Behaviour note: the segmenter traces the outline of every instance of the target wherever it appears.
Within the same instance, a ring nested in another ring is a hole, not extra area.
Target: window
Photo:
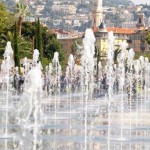
[[[139,24],[143,23],[142,22],[141,18],[139,18]]]

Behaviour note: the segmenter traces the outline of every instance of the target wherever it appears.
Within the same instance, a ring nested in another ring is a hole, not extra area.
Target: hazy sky
[[[150,0],[131,0],[136,4],[146,4],[146,3],[150,5]]]

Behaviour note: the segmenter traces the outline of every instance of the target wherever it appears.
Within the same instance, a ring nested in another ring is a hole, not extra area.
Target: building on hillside
[[[76,14],[76,10],[77,10],[75,6],[73,5],[53,5],[52,7],[52,11],[56,13],[60,13],[66,15],[71,14],[72,15]]]
[[[137,29],[144,28],[145,27],[145,23],[144,20],[145,16],[144,13],[140,12],[138,12],[137,15],[137,25],[136,23]]]
[[[70,37],[66,38],[59,39],[59,40],[62,45],[62,46],[65,51],[65,55],[66,53],[67,58],[69,58],[70,54],[73,54],[72,47],[73,49],[73,44],[77,43],[75,42],[82,39],[82,37],[81,36],[78,36],[74,37],[68,38]]]
[[[81,27],[83,23],[84,24],[85,24],[89,22],[91,16],[89,15],[91,14],[79,14],[75,15],[68,15],[63,17],[64,22],[65,26],[70,26],[74,28],[79,27]]]
[[[100,12],[102,13],[102,0],[93,0],[94,8],[92,12],[93,16],[94,16],[92,21],[93,23],[92,27],[96,38],[96,48],[99,53],[100,58],[101,60],[105,60],[107,55],[108,45],[108,32],[112,31],[114,34],[115,38],[114,43],[115,49],[117,49],[120,47],[121,43],[126,43],[128,44],[128,48],[133,48],[135,52],[136,51],[142,51],[149,50],[149,46],[145,40],[147,35],[148,29],[149,28],[145,26],[145,22],[144,13],[140,12],[137,12],[137,21],[135,25],[135,22],[128,25],[131,27],[121,27],[123,28],[116,27],[112,27],[106,28],[104,20],[103,22],[102,20],[100,24],[99,21],[102,19],[102,14],[100,14]],[[130,28],[132,27],[132,24],[134,28]],[[94,12],[98,11],[97,12],[97,13]],[[98,5],[101,4],[100,6]],[[100,9],[101,11],[99,11]],[[98,15],[95,15],[96,14]],[[99,26],[98,24],[99,23]]]
[[[129,47],[135,49],[133,50],[137,52],[144,51],[148,51],[149,50],[149,46],[146,40],[145,40],[147,36],[148,28],[142,28],[144,29],[136,30],[134,34],[131,34],[128,41],[129,45]]]
[[[128,22],[123,22],[122,24],[122,28],[128,28],[133,29],[134,28],[135,30],[136,26],[136,23],[137,25],[136,21],[129,21],[131,22],[126,21]]]
[[[131,34],[129,38],[129,47],[135,49],[133,50],[138,52],[141,51],[147,51],[149,50],[149,46],[145,39],[146,39],[148,30],[148,26],[145,26],[144,17],[144,13],[140,12],[138,12],[137,15],[137,25],[136,23],[137,30],[136,28],[135,33]]]
[[[120,46],[122,42],[127,43],[129,38],[131,34],[135,33],[135,30],[133,29],[112,27],[106,28],[105,23],[103,20],[102,15],[103,10],[102,5],[102,0],[93,0],[93,6],[92,17],[93,15],[92,24],[93,22],[92,26],[96,39],[96,45],[95,43],[96,48],[99,53],[99,56],[101,60],[105,60],[107,55],[108,45],[108,32],[112,31],[114,33],[115,39],[114,41],[115,49],[118,49]]]
[[[45,5],[37,5],[36,8],[36,14],[40,14],[43,9],[44,11]]]
[[[142,9],[144,7],[140,5],[136,5],[134,9],[136,12],[140,12]]]
[[[131,37],[129,36],[135,33],[135,30],[134,29],[120,28],[114,27],[106,28],[104,24],[104,23],[103,21],[99,27],[94,29],[94,33],[96,38],[96,48],[99,53],[100,58],[101,60],[105,60],[107,55],[107,51],[109,47],[107,46],[109,46],[108,39],[108,32],[112,31],[114,34],[115,39],[114,42],[115,49],[117,49],[121,47],[119,46],[123,43],[127,43],[128,45],[128,39]]]
[[[82,40],[83,34],[84,33],[78,33],[65,31],[62,29],[53,29],[52,32],[57,35],[57,38],[60,42],[62,45],[64,51],[65,49],[65,53],[68,59],[70,57],[68,56],[72,53],[72,49],[73,43],[74,45],[76,41],[81,40]]]

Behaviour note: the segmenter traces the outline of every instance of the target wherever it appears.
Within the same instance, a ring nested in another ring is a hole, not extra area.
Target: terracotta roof
[[[52,32],[56,34],[59,34],[57,33],[62,34],[67,34],[68,35],[70,33],[62,29],[52,29]]]
[[[135,33],[136,29],[123,28],[115,27],[109,27],[108,29],[107,27],[107,32],[108,32],[112,31],[113,33],[124,34],[131,34]],[[98,26],[97,28],[93,28],[93,32],[98,32]]]
[[[108,33],[109,32],[112,31],[113,33],[117,33],[120,34],[118,33],[123,34],[131,34],[135,33],[135,29],[124,28],[110,27],[111,28],[107,28]]]

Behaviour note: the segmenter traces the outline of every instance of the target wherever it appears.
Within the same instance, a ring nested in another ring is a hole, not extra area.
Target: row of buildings
[[[34,10],[32,16],[40,16],[42,22],[46,24],[49,28],[62,28],[68,30],[80,30],[84,31],[84,27],[85,23],[86,25],[90,24],[90,23],[91,17],[90,19],[91,13],[87,13],[89,12],[88,9],[84,8],[78,8],[78,5],[82,3],[81,0],[75,0],[77,1],[69,0],[68,1],[62,0],[24,0],[30,7],[31,10]],[[33,21],[34,21],[34,17],[31,17],[27,19]],[[89,6],[89,1],[84,1],[84,4],[88,3]],[[14,0],[17,2],[20,0]]]
[[[107,28],[105,25],[105,21],[103,21],[103,13],[102,0],[95,0],[93,3],[93,12],[92,10],[93,18],[92,25],[96,38],[96,46],[100,53],[100,55],[101,59],[105,58],[107,50],[108,50],[108,32],[112,31],[114,33],[115,39],[114,43],[115,47],[115,49],[119,49],[122,42],[126,43],[128,44],[128,48],[133,48],[136,52],[143,51],[148,51],[150,48],[147,42],[146,41],[147,32],[148,32],[150,28],[147,26],[145,26],[144,17],[144,13],[140,12],[142,11],[137,12],[137,16],[136,27],[134,28],[113,27],[111,27]]]
[[[115,38],[115,42],[114,44],[116,49],[120,48],[120,46],[122,42],[126,42],[128,44],[128,48],[132,48],[136,51],[138,52],[145,51],[149,51],[150,48],[145,39],[147,35],[148,29],[149,31],[148,19],[145,19],[145,17],[143,11],[150,13],[145,9],[144,11],[141,6],[134,6],[134,8],[131,6],[127,7],[129,8],[122,11],[120,7],[120,12],[124,14],[123,17],[126,17],[128,21],[123,23],[117,27],[112,24],[113,23],[106,19],[106,13],[114,14],[118,11],[115,8],[111,7],[103,7],[103,1],[101,0],[92,0],[92,10],[90,13],[86,8],[82,9],[78,9],[79,12],[77,14],[77,9],[75,6],[80,3],[83,4],[89,4],[89,0],[78,0],[74,2],[62,0],[62,1],[58,0],[53,3],[51,9],[53,12],[58,13],[64,14],[63,18],[56,19],[55,17],[53,20],[53,27],[59,27],[63,20],[66,28],[67,26],[69,31],[63,29],[57,28],[53,28],[52,31],[53,33],[57,34],[57,37],[62,44],[63,48],[66,52],[67,56],[72,52],[72,47],[76,42],[77,41],[82,41],[83,36],[85,32],[79,32],[76,30],[70,30],[69,27],[72,26],[81,26],[82,23],[91,22],[92,22],[91,28],[93,29],[96,39],[96,47],[100,54],[101,59],[105,58],[108,47],[108,32],[112,31],[114,34]],[[46,0],[42,0],[37,7],[36,11],[39,13],[45,8]],[[133,16],[134,15],[129,12],[132,12],[134,9],[136,13],[136,21],[132,21]],[[29,0],[25,2],[29,2],[32,4],[36,3],[36,0]]]
[[[62,28],[66,30],[75,30],[80,32],[84,32],[86,28],[91,26],[92,14],[92,5],[91,5],[93,0],[75,0],[77,1],[71,0],[24,0],[30,7],[30,9],[34,11],[32,11],[32,16],[37,15],[35,16],[40,16],[42,22],[43,21],[48,27],[53,28]],[[131,3],[127,6],[121,4],[116,6],[116,2],[114,1],[115,5],[112,3],[106,5],[106,1],[102,1],[105,6],[103,6],[103,17],[105,18],[105,22],[107,27],[112,27],[114,26],[126,28],[135,28],[136,26],[136,13],[140,11],[141,11],[146,15],[145,20],[145,24],[147,25],[150,21],[149,16],[150,18],[150,11],[149,7],[143,6],[137,6]],[[30,19],[34,21],[34,17],[30,17]],[[20,0],[15,0],[16,2]]]
[[[106,56],[108,48],[108,34],[111,30],[114,33],[115,39],[114,43],[115,47],[115,49],[119,49],[122,42],[129,44],[128,45],[128,49],[133,48],[135,52],[150,51],[150,46],[146,41],[146,37],[149,30],[150,32],[150,26],[146,26],[144,20],[144,13],[140,12],[140,11],[136,14],[137,16],[136,27],[132,28],[118,27],[106,27],[105,22],[105,21],[103,18],[103,13],[102,0],[93,0],[92,19],[92,28],[96,38],[96,49],[99,51],[101,60],[106,58]],[[68,56],[70,52],[71,53],[72,46],[74,42],[83,38],[84,33],[68,32],[63,30],[53,29],[54,33],[56,33],[58,38],[66,51],[66,52]]]

